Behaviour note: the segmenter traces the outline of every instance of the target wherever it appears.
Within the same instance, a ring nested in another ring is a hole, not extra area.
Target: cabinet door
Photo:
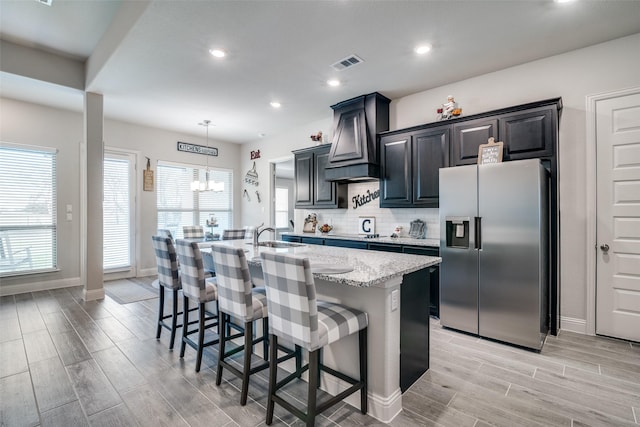
[[[331,153],[331,162],[338,162],[342,165],[346,165],[368,161],[368,151],[365,145],[367,142],[367,131],[364,107],[341,112],[338,122],[334,135],[335,135]]]
[[[509,160],[513,160],[546,157],[550,157],[553,153],[555,129],[557,128],[554,109],[548,107],[544,107],[524,112],[510,114],[499,117],[499,130],[500,140],[504,142],[505,148],[505,158]]]
[[[313,152],[306,152],[295,155],[295,163],[294,167],[295,171],[295,208],[301,208],[307,207],[313,205]]]
[[[349,240],[339,239],[325,238],[325,246],[332,246],[352,248],[361,249],[368,249],[368,243],[363,241]]]
[[[302,236],[301,239],[301,243],[307,244],[324,245],[324,240],[323,238],[315,237],[308,237]]]
[[[484,118],[464,122],[454,125],[453,130],[453,157],[452,161],[454,166],[473,164],[477,164],[478,151],[479,145],[488,143],[488,138],[492,137],[497,138],[498,124],[497,118]]]
[[[325,180],[325,169],[328,164],[329,154],[329,145],[327,148],[314,153],[314,181],[313,204],[316,206],[321,206],[325,205],[328,207],[337,205],[336,194],[336,183]]]
[[[429,310],[431,316],[439,317],[439,268],[438,264],[433,266],[429,267],[429,285],[430,305]],[[403,252],[405,253],[439,257],[439,248],[407,246],[403,246]]]
[[[368,245],[368,249],[371,250],[390,252],[398,252],[398,253],[402,252],[402,246],[397,244],[374,243],[373,243],[369,243]]]
[[[449,167],[450,131],[449,127],[436,128],[413,135],[412,155],[413,169],[413,205],[417,207],[438,207],[439,191],[439,169],[445,167]]]
[[[409,134],[403,134],[381,138],[380,144],[381,152],[381,188],[380,207],[406,207],[412,205],[412,187],[411,156],[411,139]]]

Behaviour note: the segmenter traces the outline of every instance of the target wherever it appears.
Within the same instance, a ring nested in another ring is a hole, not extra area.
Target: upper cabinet
[[[383,136],[380,141],[381,153],[381,170],[382,170],[380,207],[438,207],[439,175],[439,168],[449,166],[450,136],[450,130],[448,126],[443,126],[424,130]]]
[[[557,150],[558,119],[562,106],[561,99],[557,98],[503,109],[486,113],[418,126],[412,128],[381,133],[380,138],[381,176],[380,186],[381,190],[380,207],[438,207],[439,193],[439,169],[443,167],[477,164],[479,146],[488,142],[491,137],[504,143],[503,161],[533,158],[540,158],[552,163],[552,174],[555,169],[554,155]]]
[[[327,144],[314,147],[294,151],[294,171],[295,181],[294,185],[295,203],[295,208],[347,208],[347,185],[331,182],[326,180],[325,173],[331,146]]]
[[[329,155],[329,162],[326,173],[327,178],[331,180],[346,180],[357,179],[362,180],[379,178],[379,159],[377,141],[377,134],[389,129],[389,99],[376,92],[371,94],[361,96],[333,105],[334,115],[334,126],[333,141]]]

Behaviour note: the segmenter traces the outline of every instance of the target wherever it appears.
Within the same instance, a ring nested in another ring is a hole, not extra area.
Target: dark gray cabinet
[[[439,317],[439,265],[430,266],[428,273],[430,286],[429,290],[430,298],[430,315],[432,316]],[[405,245],[401,248],[403,253],[439,257],[439,249],[430,247],[412,246]]]
[[[541,107],[525,111],[507,114],[502,115],[498,117],[499,135],[500,140],[505,141],[505,151],[504,155],[507,160],[515,160],[533,158],[541,158],[553,155],[554,145],[554,137],[557,127],[557,108],[545,107]]]
[[[478,156],[478,149],[481,144],[487,144],[489,137],[498,138],[498,119],[490,117],[458,123],[453,125],[453,166],[476,164]]]
[[[295,181],[294,186],[295,208],[347,208],[347,185],[325,180],[325,173],[328,162],[329,153],[331,146],[327,144],[300,150],[294,151],[294,173]]]
[[[380,207],[438,207],[439,177],[439,168],[449,166],[450,148],[450,128],[445,126],[416,131],[383,136],[380,141],[382,178],[381,189]]]

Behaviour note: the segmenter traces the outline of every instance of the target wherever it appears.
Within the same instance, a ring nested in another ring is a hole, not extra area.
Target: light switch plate
[[[66,212],[68,213],[72,213],[72,206],[71,204],[67,204],[66,207]]]

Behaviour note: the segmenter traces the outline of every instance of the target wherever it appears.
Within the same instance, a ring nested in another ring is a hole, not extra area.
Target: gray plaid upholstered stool
[[[176,251],[171,239],[167,237],[156,236],[152,236],[152,241],[155,253],[157,264],[159,292],[159,307],[158,322],[156,338],[159,340],[163,326],[171,332],[169,349],[173,349],[174,345],[176,329],[183,326],[177,323],[178,316],[183,314],[183,312],[178,312],[178,291],[182,288]],[[172,310],[172,314],[164,315],[165,289],[171,290],[173,295]],[[167,319],[171,319],[171,323],[166,322]]]
[[[197,351],[196,372],[199,372],[204,348],[219,343],[217,338],[204,342],[205,330],[218,325],[218,315],[208,312],[205,308],[205,303],[217,300],[217,287],[215,278],[205,278],[201,253],[197,242],[181,239],[176,239],[176,246],[180,267],[182,284],[184,309],[183,332],[180,357],[184,356],[185,348],[187,344]],[[198,328],[189,330],[189,310],[185,309],[189,306],[189,299],[198,304]],[[197,343],[188,336],[194,333],[198,333]]]
[[[157,231],[157,235],[161,237],[165,237],[171,239],[172,243],[174,243],[174,239],[172,234],[170,230],[166,229],[158,229]]]
[[[223,231],[222,240],[237,240],[244,239],[245,237],[245,229],[228,229]]]
[[[204,230],[203,226],[202,226],[196,225],[198,226],[183,226],[183,233],[184,239],[203,240],[205,236],[204,234]]]
[[[266,292],[264,288],[253,288],[248,265],[243,249],[214,243],[211,248],[213,257],[217,272],[218,300],[220,316],[220,342],[216,384],[220,386],[223,368],[226,368],[242,379],[241,405],[245,405],[247,400],[249,376],[268,367],[268,363],[262,363],[251,369],[251,356],[253,352],[253,345],[263,341],[263,357],[267,361],[268,349],[268,339],[267,334],[268,326]],[[227,353],[225,348],[227,331],[226,325],[229,316],[233,316],[235,320],[241,322],[244,328],[244,347],[238,347]],[[243,370],[239,370],[224,359],[244,349]],[[260,319],[263,321],[263,336],[253,340],[253,322]]]
[[[314,280],[311,272],[309,260],[298,256],[262,251],[261,256],[268,305],[270,344],[270,369],[266,424],[270,425],[273,419],[274,405],[277,403],[304,421],[307,426],[313,426],[317,415],[356,391],[361,391],[361,412],[366,415],[367,409],[367,337],[368,317],[367,313],[338,304],[317,300]],[[323,347],[356,332],[359,334],[359,357],[360,379],[356,380],[344,374],[321,364],[319,354]],[[309,352],[309,363],[296,372],[277,383],[277,361],[275,357],[278,338],[282,338],[301,346]],[[307,410],[306,414],[276,392],[305,370],[309,371]],[[350,384],[350,387],[324,402],[318,403],[316,398],[320,369]]]

